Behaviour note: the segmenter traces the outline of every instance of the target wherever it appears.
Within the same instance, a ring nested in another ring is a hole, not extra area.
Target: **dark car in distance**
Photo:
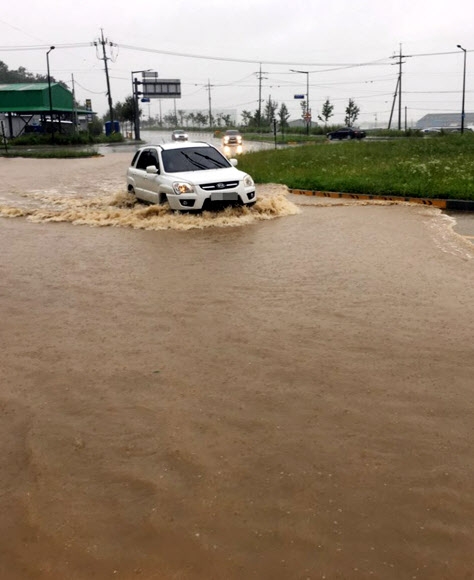
[[[356,139],[361,139],[366,137],[365,131],[364,131],[350,127],[346,127],[327,133],[328,140],[332,140],[339,139],[337,140]]]

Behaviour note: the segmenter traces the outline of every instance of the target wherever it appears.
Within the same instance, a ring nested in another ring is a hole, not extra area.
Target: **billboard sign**
[[[181,98],[181,81],[178,79],[154,79],[144,78],[141,83],[141,93],[144,97],[153,98]]]

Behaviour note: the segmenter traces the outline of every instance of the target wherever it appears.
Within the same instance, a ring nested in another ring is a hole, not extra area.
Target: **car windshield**
[[[218,151],[212,147],[191,147],[193,148],[171,149],[162,151],[162,159],[165,171],[168,173],[173,173],[221,168],[227,167],[231,166],[227,159]]]

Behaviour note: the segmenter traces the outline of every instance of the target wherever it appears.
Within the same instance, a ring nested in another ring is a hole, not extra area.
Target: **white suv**
[[[140,199],[153,203],[161,204],[167,201],[172,210],[186,211],[199,210],[225,205],[253,205],[256,200],[255,186],[252,177],[236,169],[237,160],[224,157],[214,146],[203,142],[184,142],[145,146],[136,152],[127,173],[127,187],[129,192],[134,194]]]

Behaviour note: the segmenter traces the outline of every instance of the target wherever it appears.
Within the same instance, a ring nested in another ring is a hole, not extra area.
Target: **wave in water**
[[[230,207],[214,212],[205,211],[200,214],[173,212],[168,205],[145,205],[137,202],[135,197],[127,193],[117,193],[107,198],[91,198],[87,199],[61,196],[56,192],[48,194],[36,193],[23,194],[23,199],[32,203],[24,203],[19,206],[7,205],[0,205],[0,217],[24,217],[33,222],[65,222],[77,225],[124,227],[149,230],[162,230],[173,229],[177,230],[202,229],[213,227],[231,227],[248,225],[259,221],[294,215],[300,212],[299,208],[289,200],[284,193],[260,194],[256,203],[252,208],[242,207]]]

